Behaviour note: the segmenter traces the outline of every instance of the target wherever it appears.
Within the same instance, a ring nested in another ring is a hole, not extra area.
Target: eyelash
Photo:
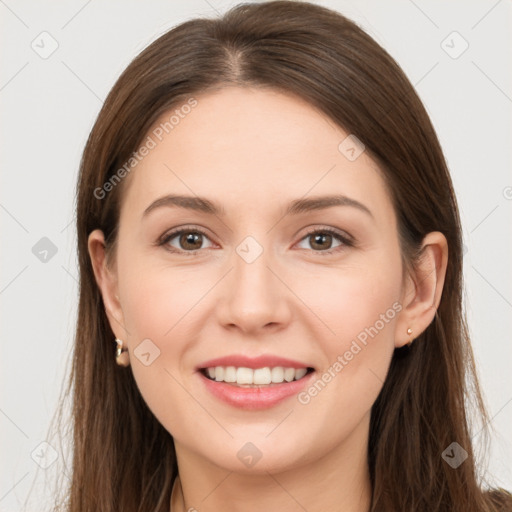
[[[314,228],[306,233],[300,240],[299,242],[314,234],[328,234],[332,236],[342,243],[340,246],[323,251],[316,251],[311,249],[312,252],[327,256],[340,251],[347,247],[351,247],[355,246],[355,242],[351,237],[345,236],[331,228]],[[183,227],[165,234],[161,237],[157,243],[158,246],[164,246],[175,237],[184,233],[197,233],[209,239],[209,237],[203,230],[193,227]],[[193,251],[178,250],[174,248],[165,247],[169,252],[180,254],[185,254],[189,256],[197,256],[202,249],[198,249]]]

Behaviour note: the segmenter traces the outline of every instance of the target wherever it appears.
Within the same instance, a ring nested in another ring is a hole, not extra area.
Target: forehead
[[[288,199],[294,199],[308,195],[340,193],[371,205],[373,210],[390,210],[391,204],[381,172],[365,151],[355,159],[349,159],[343,151],[351,144],[350,135],[310,104],[298,97],[273,90],[229,87],[194,97],[197,104],[192,108],[183,108],[177,105],[161,116],[143,140],[151,140],[152,149],[144,157],[130,176],[130,182],[123,206],[129,203],[132,209],[143,212],[150,202],[163,195],[174,193],[212,197],[224,206],[229,214],[229,202],[257,212],[272,204],[276,209]]]

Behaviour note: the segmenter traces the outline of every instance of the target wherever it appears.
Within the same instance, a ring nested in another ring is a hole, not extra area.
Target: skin
[[[440,301],[448,257],[446,239],[439,231],[428,234],[423,241],[424,256],[414,274],[403,277],[395,213],[379,169],[365,152],[351,162],[337,148],[348,134],[303,100],[271,90],[229,87],[196,97],[198,104],[138,165],[126,181],[121,211],[118,244],[111,267],[106,262],[103,233],[97,229],[89,235],[89,251],[113,333],[129,348],[119,363],[130,366],[141,393],[156,417],[174,438],[180,477],[175,490],[173,511],[195,509],[207,512],[224,510],[227,502],[231,511],[368,511],[371,492],[367,462],[368,432],[371,408],[382,387],[394,349],[417,337],[432,321]],[[208,359],[236,353],[251,356],[274,354],[309,363],[319,376],[349,349],[357,335],[375,322],[398,301],[401,309],[308,404],[300,404],[296,395],[267,410],[244,410],[225,404],[207,392],[194,368]],[[169,193],[206,197],[225,207],[225,217],[171,207],[156,208],[143,219],[143,212],[153,201]],[[348,205],[283,216],[286,205],[294,199],[334,193],[343,194],[366,205],[373,216]],[[191,247],[177,236],[167,243],[176,253],[154,243],[166,232],[185,225],[202,229],[208,234],[196,243],[197,256],[190,256]],[[357,240],[351,247],[333,237],[318,245],[307,229],[330,227]],[[264,250],[252,264],[240,257],[235,248],[250,234]],[[161,353],[148,367],[133,354],[143,339],[150,339]],[[262,453],[261,459],[250,468],[241,463],[236,453],[249,441]],[[330,255],[322,254],[322,248],[336,250]]]

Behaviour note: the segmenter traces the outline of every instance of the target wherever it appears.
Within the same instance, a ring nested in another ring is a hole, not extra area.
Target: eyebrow
[[[356,200],[343,195],[328,195],[324,196],[316,196],[308,198],[302,198],[290,202],[286,210],[284,215],[296,215],[302,213],[338,206],[347,206],[355,208],[367,214],[373,218],[373,214],[368,207]],[[158,208],[165,207],[175,207],[192,210],[221,217],[225,217],[225,211],[223,207],[210,200],[203,197],[195,196],[171,195],[166,195],[156,200],[147,207],[143,213],[143,217],[147,216],[150,212]]]

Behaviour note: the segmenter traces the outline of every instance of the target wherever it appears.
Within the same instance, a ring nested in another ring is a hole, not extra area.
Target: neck
[[[343,443],[315,460],[282,472],[239,473],[219,468],[185,448],[175,441],[180,476],[176,480],[171,501],[171,512],[185,512],[199,510],[203,512],[218,512],[225,511],[227,502],[231,512],[254,512],[264,510],[279,510],[283,512],[325,512],[325,510],[337,510],[345,512],[368,512],[370,507],[371,489],[367,460],[368,430],[369,421],[364,421]]]

